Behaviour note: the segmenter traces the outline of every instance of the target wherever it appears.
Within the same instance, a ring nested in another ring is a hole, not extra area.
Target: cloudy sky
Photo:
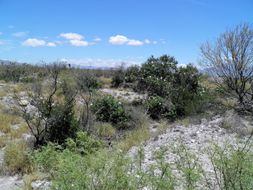
[[[168,54],[174,56],[182,64],[193,63],[197,63],[199,58],[199,46],[207,40],[214,40],[221,32],[238,24],[243,23],[253,23],[253,0],[0,0],[0,59],[4,59],[32,63],[38,63],[42,61],[50,62],[57,60],[65,60],[74,63],[89,66],[113,66],[123,62],[127,62],[131,64],[140,63],[144,62],[150,55],[159,56],[163,54]]]

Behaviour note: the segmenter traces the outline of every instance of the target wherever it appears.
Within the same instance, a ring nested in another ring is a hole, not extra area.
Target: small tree
[[[75,93],[66,89],[66,83],[63,82],[60,87],[59,78],[59,74],[65,67],[60,64],[55,64],[47,66],[47,69],[50,77],[48,80],[49,85],[48,85],[46,90],[42,83],[35,84],[32,88],[31,92],[27,92],[28,98],[24,101],[18,94],[16,97],[22,116],[30,130],[31,134],[35,137],[35,146],[43,145],[50,141],[59,143],[63,143],[66,138],[74,135],[74,132],[77,127],[73,113],[73,109],[75,98]],[[63,101],[60,101],[62,97]],[[58,95],[59,99],[57,100]]]
[[[238,101],[245,109],[247,104],[253,101],[253,82],[252,84],[253,76],[253,29],[249,25],[245,24],[243,25],[238,25],[235,29],[229,30],[222,34],[217,40],[215,44],[212,44],[208,42],[201,46],[201,51],[203,59],[203,63],[207,65],[209,70],[219,87],[226,93],[234,96]]]

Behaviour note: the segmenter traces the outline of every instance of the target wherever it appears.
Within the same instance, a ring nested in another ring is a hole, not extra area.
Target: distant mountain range
[[[109,67],[102,66],[104,67],[94,66],[87,66],[75,64],[71,64],[70,63],[71,67],[75,68],[86,69],[90,69],[90,70],[94,69],[109,70],[116,69],[113,67],[111,67],[107,66]],[[12,63],[23,64],[27,64],[25,63],[14,61],[4,60],[0,59],[0,64],[8,64]],[[40,65],[42,64],[38,64],[26,63],[29,64],[36,65]],[[68,62],[64,62],[62,63],[69,64]]]

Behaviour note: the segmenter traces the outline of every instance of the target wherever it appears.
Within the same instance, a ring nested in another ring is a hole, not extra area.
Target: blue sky
[[[253,23],[253,0],[0,0],[0,59],[5,59],[25,62],[36,63],[43,61],[49,62],[57,60],[67,60],[73,63],[86,65],[107,66],[113,66],[118,64],[122,61],[133,63],[143,63],[150,55],[159,56],[163,54],[168,54],[174,56],[182,64],[193,63],[197,63],[199,56],[199,46],[207,40],[214,40],[222,32],[241,23]]]

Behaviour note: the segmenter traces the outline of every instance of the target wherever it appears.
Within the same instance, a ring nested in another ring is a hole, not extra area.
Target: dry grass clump
[[[108,88],[111,86],[112,78],[104,77],[99,77],[99,81],[100,81],[103,87]]]
[[[114,136],[115,136],[116,132],[115,126],[114,128],[110,123],[97,122],[99,123],[95,123],[94,127],[94,131],[97,136],[104,138],[110,138]]]
[[[0,112],[0,132],[5,133],[10,133],[11,131],[11,125],[15,125],[20,123],[21,122],[20,117],[13,115],[5,113]]]
[[[21,174],[30,173],[33,169],[32,162],[29,155],[29,150],[25,142],[19,141],[21,142],[12,142],[8,144],[4,150],[4,160],[3,165],[5,172],[9,173],[10,174],[15,174],[19,173]]]

